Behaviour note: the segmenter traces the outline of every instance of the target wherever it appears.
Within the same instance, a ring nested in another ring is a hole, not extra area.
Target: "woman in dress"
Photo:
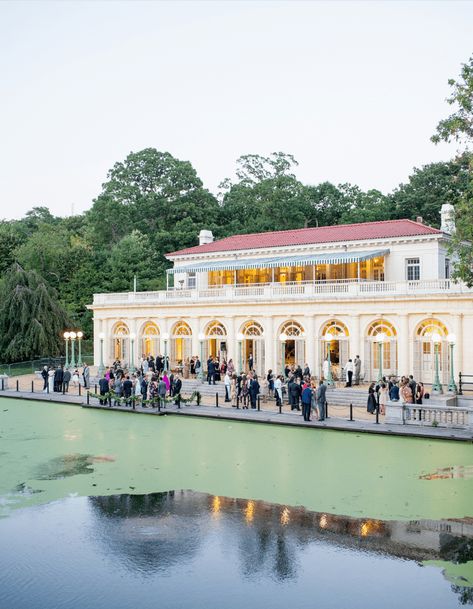
[[[420,405],[423,403],[424,391],[424,386],[422,382],[418,382],[416,386],[416,388],[415,403]]]
[[[72,384],[75,388],[76,387],[79,385],[79,373],[78,369],[75,369],[72,378]]]
[[[227,366],[227,371],[231,377],[232,377],[235,371],[235,367],[232,359],[229,359]]]
[[[237,386],[236,384],[237,376],[234,372],[231,377],[231,390],[230,388],[231,394],[231,405],[232,407],[236,407],[237,399]]]
[[[387,384],[383,382],[380,386],[379,395],[380,414],[385,415],[385,409],[388,399],[388,389]]]
[[[249,386],[248,381],[246,375],[242,375],[241,386],[240,395],[242,402],[242,408],[244,409],[248,409],[249,399]]]
[[[369,387],[368,392],[367,410],[370,414],[374,414],[377,408],[377,400],[376,395],[375,384],[376,383],[372,382]]]
[[[52,393],[54,390],[54,378],[55,372],[54,368],[50,368],[48,374],[48,385],[49,393]]]
[[[410,386],[407,379],[405,379],[401,387],[400,394],[401,394],[401,398],[404,403],[408,403],[412,404],[414,400],[411,387]]]

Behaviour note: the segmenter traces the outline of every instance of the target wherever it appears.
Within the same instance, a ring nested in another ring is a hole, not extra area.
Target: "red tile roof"
[[[441,234],[440,230],[425,225],[408,219],[371,222],[322,227],[248,234],[238,234],[209,243],[188,248],[169,253],[167,257],[195,254],[202,254],[227,251],[255,249],[336,242],[417,236],[433,234]]]

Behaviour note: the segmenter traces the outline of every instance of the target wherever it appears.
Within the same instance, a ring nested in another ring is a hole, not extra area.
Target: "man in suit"
[[[182,381],[178,375],[176,374],[174,379],[173,390],[173,395],[175,398],[175,404],[179,407],[180,407],[180,403],[181,397],[180,395],[182,387]]]
[[[301,397],[302,405],[302,410],[304,421],[310,422],[310,417],[312,397],[312,390],[309,384],[304,384],[304,388],[303,388]]]
[[[63,374],[63,367],[61,366],[56,369],[54,376],[54,391],[58,392],[62,392]]]
[[[260,386],[256,375],[254,375],[251,380],[249,386],[249,390],[251,406],[252,409],[256,409],[257,397],[260,391]]]
[[[298,378],[293,378],[293,383],[288,388],[290,393],[291,399],[291,410],[295,410],[300,411],[300,407],[299,403],[302,392],[302,388],[300,382]]]
[[[253,372],[253,356],[251,353],[248,359],[248,365],[250,373],[252,370]]]
[[[320,380],[317,390],[316,394],[317,406],[319,413],[319,421],[325,420],[325,415],[326,393],[326,386],[322,380]]]
[[[67,369],[66,369],[63,374],[63,388],[64,392],[68,392],[69,385],[71,378],[71,372]]]
[[[104,377],[99,380],[99,386],[100,396],[105,396],[109,391],[109,382],[105,376],[104,374]],[[106,405],[107,401],[105,398],[100,398],[100,405]]]
[[[133,387],[133,384],[131,380],[129,375],[127,375],[125,380],[123,383],[123,395],[125,399],[125,404],[129,406]]]
[[[208,383],[209,385],[214,384],[215,386],[215,365],[212,359],[213,358],[209,358],[207,362],[207,377]]]
[[[43,379],[43,392],[47,392],[48,382],[48,367],[45,365],[43,368],[42,372],[41,370],[41,375]]]

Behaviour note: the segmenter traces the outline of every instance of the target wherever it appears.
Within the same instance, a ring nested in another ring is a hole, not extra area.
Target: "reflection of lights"
[[[254,518],[254,502],[250,500],[250,501],[247,502],[247,505],[245,509],[245,519],[248,524],[252,522]]]
[[[319,524],[320,527],[322,528],[326,528],[328,523],[327,515],[325,514],[323,514],[320,519]]]
[[[360,532],[361,536],[365,537],[371,535],[379,534],[382,533],[382,529],[383,527],[382,522],[374,520],[370,520],[363,522],[360,526]]]
[[[282,511],[280,519],[280,521],[282,525],[286,525],[289,523],[290,519],[290,512],[288,508],[286,506]]]
[[[80,437],[78,433],[69,432],[65,432],[63,437],[65,438],[63,439],[70,441],[74,441],[76,440]]]
[[[215,513],[219,513],[221,508],[221,502],[220,497],[216,496],[214,496],[212,502],[212,512]]]

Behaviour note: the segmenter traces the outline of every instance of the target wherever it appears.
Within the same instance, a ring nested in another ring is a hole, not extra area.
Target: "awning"
[[[288,267],[325,264],[341,264],[357,262],[362,262],[373,258],[386,256],[391,251],[388,249],[381,250],[361,251],[330,253],[309,254],[301,256],[291,256],[245,259],[238,258],[220,261],[211,261],[185,266],[176,267],[167,270],[167,274],[193,273],[213,271],[236,270],[262,268]]]

